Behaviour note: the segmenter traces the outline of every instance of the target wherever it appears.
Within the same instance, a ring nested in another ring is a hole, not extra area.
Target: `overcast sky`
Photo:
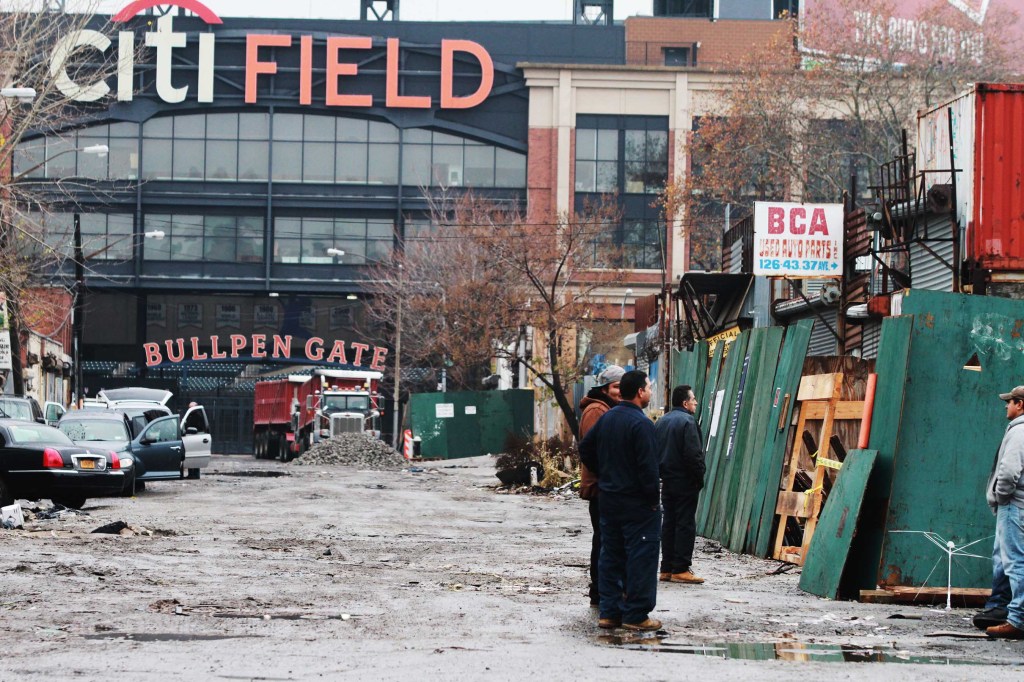
[[[408,21],[498,21],[502,20],[523,21],[568,21],[572,19],[574,0],[400,0],[400,19]],[[360,14],[360,0],[203,0],[205,5],[220,17],[286,17],[340,19],[358,19]],[[621,20],[637,14],[652,15],[653,0],[615,0],[615,20]],[[99,4],[98,13],[113,14],[129,4],[132,0],[67,0],[68,9]]]

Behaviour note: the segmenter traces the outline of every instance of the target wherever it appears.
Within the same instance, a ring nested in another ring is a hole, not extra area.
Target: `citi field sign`
[[[297,50],[299,55],[299,80],[298,105],[311,105],[315,96],[331,107],[373,107],[372,95],[354,91],[346,80],[358,75],[360,52],[373,48],[373,39],[367,36],[330,36],[326,38],[326,76],[320,92],[314,93],[313,64],[314,43],[312,35],[269,34],[251,33],[246,35],[244,78],[244,102],[257,103],[259,78],[276,74],[279,66],[270,56],[270,50]],[[440,83],[438,98],[441,109],[469,109],[482,103],[492,91],[495,67],[489,53],[478,43],[466,40],[445,39],[440,44]],[[71,54],[82,49],[93,49],[105,54],[112,48],[112,40],[99,31],[86,29],[73,32],[60,40],[51,55],[50,70],[60,91],[73,101],[90,102],[100,100],[112,91],[106,79],[88,83],[75,82],[67,73],[66,64]],[[181,103],[190,97],[190,87],[173,85],[173,51],[186,47],[190,34],[174,31],[172,14],[157,19],[156,30],[144,33],[143,44],[155,52],[155,83],[157,96],[166,103]],[[404,95],[399,93],[400,40],[388,37],[386,48],[386,108],[428,109],[433,105],[430,95]],[[198,33],[197,90],[192,95],[198,103],[213,103],[215,96],[216,39],[214,33]],[[136,51],[136,31],[124,30],[117,34],[116,100],[132,102]],[[480,65],[480,80],[475,93],[454,95],[454,57],[459,53],[471,55]],[[123,24],[142,12],[155,6],[167,7],[167,3],[156,0],[136,0],[114,15],[112,22]],[[197,0],[179,0],[171,4],[194,13],[209,25],[221,25],[223,20]]]

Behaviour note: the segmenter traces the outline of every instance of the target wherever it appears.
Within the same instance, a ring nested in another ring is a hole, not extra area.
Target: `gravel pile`
[[[399,453],[379,439],[369,434],[361,433],[357,434],[343,434],[334,438],[323,440],[313,446],[305,453],[292,462],[297,465],[348,465],[366,469],[396,469],[407,466],[407,462]]]

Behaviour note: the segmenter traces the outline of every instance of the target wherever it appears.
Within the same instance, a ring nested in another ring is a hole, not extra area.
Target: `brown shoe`
[[[622,626],[621,619],[605,618],[600,618],[598,622],[598,627],[602,629],[614,629]]]
[[[661,621],[649,618],[639,623],[623,623],[622,627],[629,630],[638,631],[655,631],[661,629],[662,625]]]
[[[1017,639],[1024,639],[1024,630],[1020,629],[1008,622],[999,625],[986,628],[986,634],[990,637],[996,638]]]
[[[705,582],[704,579],[697,576],[690,571],[684,571],[686,572],[672,574],[669,581],[675,583],[696,584],[701,584]]]
[[[659,581],[666,582],[670,582],[672,574],[669,572],[660,572],[659,575]]]

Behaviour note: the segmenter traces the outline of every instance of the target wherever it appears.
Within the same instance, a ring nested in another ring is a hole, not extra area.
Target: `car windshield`
[[[127,428],[123,421],[103,420],[88,420],[74,421],[64,420],[59,423],[58,428],[73,441],[109,441],[126,442],[130,440]]]
[[[13,442],[21,444],[34,443],[41,443],[67,445],[73,443],[68,437],[58,429],[40,424],[28,422],[23,424],[9,425],[8,428]]]
[[[26,401],[7,399],[0,398],[0,416],[14,419],[33,420],[30,403]]]
[[[329,395],[325,397],[325,409],[346,410],[363,412],[369,409],[369,395]]]

